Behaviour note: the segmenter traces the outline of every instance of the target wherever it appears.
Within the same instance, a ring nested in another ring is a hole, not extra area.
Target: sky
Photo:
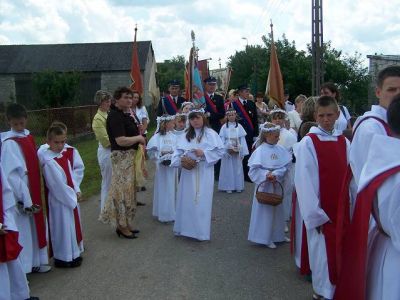
[[[278,38],[285,34],[289,41],[295,41],[297,49],[305,50],[311,39],[311,0],[215,0],[211,1],[199,0],[70,0],[0,0],[0,44],[42,44],[65,43],[116,42],[133,40],[135,23],[138,27],[138,40],[151,40],[157,63],[181,54],[187,58],[192,44],[190,32],[194,30],[196,37],[196,45],[199,49],[199,59],[210,59],[210,69],[219,68],[219,61],[224,68],[229,57],[237,51],[245,50],[246,44],[253,45],[262,44],[261,37],[269,32],[271,18],[274,25],[274,37]],[[323,19],[324,41],[330,40],[333,47],[352,56],[356,51],[361,54],[367,67],[367,54],[399,54],[400,34],[400,25],[397,14],[400,10],[400,0],[323,0]]]

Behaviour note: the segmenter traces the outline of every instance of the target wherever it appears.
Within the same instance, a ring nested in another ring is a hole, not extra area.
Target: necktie
[[[213,94],[212,94],[209,96],[212,101],[213,99]]]
[[[247,103],[247,101],[245,99],[243,102],[243,105],[246,105]]]

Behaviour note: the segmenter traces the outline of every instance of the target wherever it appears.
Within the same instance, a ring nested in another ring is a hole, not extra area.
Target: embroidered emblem
[[[278,158],[278,156],[274,153],[270,155],[272,156],[270,157],[272,161],[273,160],[277,160]]]

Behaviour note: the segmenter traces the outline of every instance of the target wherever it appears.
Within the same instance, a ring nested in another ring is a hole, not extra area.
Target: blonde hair
[[[314,96],[310,96],[312,97],[307,98],[304,103],[302,109],[301,116],[301,120],[304,121],[310,121],[314,122],[315,121],[314,116],[315,110],[315,106],[316,102],[319,97]]]
[[[94,103],[98,105],[105,101],[110,100],[112,99],[112,95],[108,92],[103,90],[98,90],[95,94],[94,99]]]
[[[264,124],[260,125],[260,132],[257,140],[255,144],[255,148],[256,148],[266,141],[267,135],[273,132],[276,130],[267,131],[262,130],[263,128],[266,129],[271,129],[275,127],[277,127],[278,126],[270,122],[265,122]],[[276,131],[280,131],[281,130],[277,130]]]

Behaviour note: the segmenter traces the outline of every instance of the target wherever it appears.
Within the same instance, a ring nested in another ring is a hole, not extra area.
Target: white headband
[[[205,114],[205,112],[204,108],[199,108],[201,109],[192,109],[188,112],[190,113],[188,114],[197,113]]]
[[[159,123],[163,121],[169,121],[174,120],[176,116],[174,115],[169,115],[165,116],[161,116],[157,117],[157,123]]]
[[[183,102],[181,106],[181,107],[185,107],[186,105],[190,105],[194,107],[194,103],[186,101],[187,102]]]
[[[280,131],[281,127],[278,125],[276,125],[272,127],[265,127],[263,126],[267,124],[261,124],[263,125],[260,125],[259,130],[263,132],[267,132]],[[272,124],[273,123],[268,123],[268,124]]]
[[[284,110],[276,106],[270,111],[270,114],[278,113],[282,113],[286,115],[287,115],[287,112]]]

